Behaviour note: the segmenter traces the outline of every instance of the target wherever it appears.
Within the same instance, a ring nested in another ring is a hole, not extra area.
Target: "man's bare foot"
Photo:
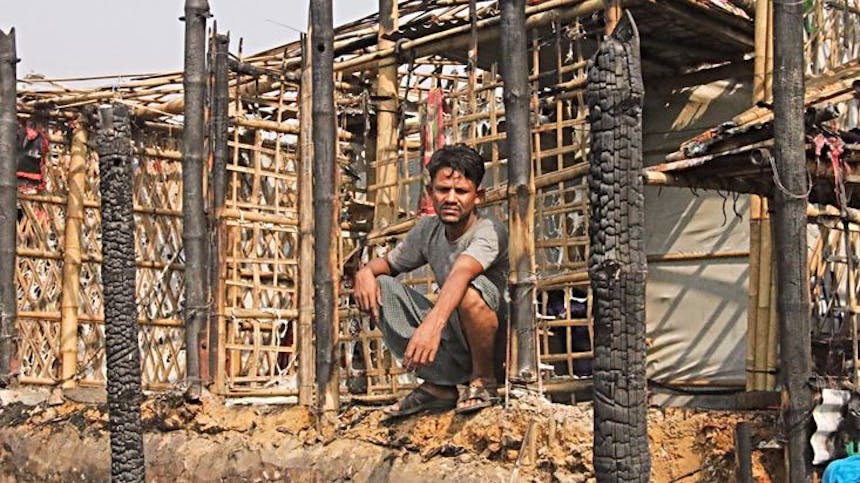
[[[458,395],[456,387],[437,385],[429,382],[425,382],[418,387],[405,397],[396,403],[386,407],[382,410],[387,414],[393,416],[404,416],[416,413],[425,410],[435,410],[450,409],[455,406]]]
[[[457,405],[456,411],[459,413],[468,413],[473,412],[491,406],[497,397],[497,383],[495,378],[487,378],[479,377],[473,379],[460,395]]]

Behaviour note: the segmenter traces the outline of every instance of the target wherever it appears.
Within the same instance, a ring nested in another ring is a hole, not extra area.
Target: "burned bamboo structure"
[[[102,240],[104,259],[102,267],[105,313],[105,348],[107,359],[107,386],[111,451],[111,476],[113,481],[141,482],[145,480],[145,471],[140,406],[142,399],[140,361],[138,342],[135,255],[135,223],[133,213],[132,154],[128,106],[117,104],[100,107],[97,140],[99,159],[101,206],[104,234]]]
[[[775,211],[774,222],[774,236],[777,253],[776,271],[779,289],[775,300],[780,320],[780,359],[782,391],[783,430],[789,440],[787,456],[789,481],[798,483],[811,480],[812,471],[809,450],[809,432],[811,425],[811,413],[815,403],[809,382],[812,374],[809,287],[807,266],[806,215],[808,199],[805,144],[804,107],[804,60],[803,9],[801,5],[784,2],[773,2],[774,65],[779,66],[773,78],[775,163],[773,165],[776,188],[773,197]],[[840,206],[847,207],[847,200],[841,199]]]
[[[511,297],[511,324],[516,334],[516,367],[513,372],[513,377],[529,382],[535,381],[537,374],[534,310],[535,291],[534,246],[534,175],[531,165],[531,157],[529,115],[530,91],[528,83],[527,49],[524,0],[508,0],[501,2],[501,30],[506,33],[502,37],[502,78],[504,82],[504,102],[507,125],[506,137],[508,156],[508,208],[510,216],[508,222],[510,235],[508,251],[511,262],[509,282]]]
[[[184,118],[182,151],[183,161],[183,247],[186,262],[185,277],[185,299],[184,316],[186,327],[186,375],[189,384],[187,396],[192,399],[198,399],[202,391],[201,370],[201,336],[205,338],[206,324],[209,318],[209,305],[207,245],[207,223],[203,190],[204,152],[204,109],[206,85],[206,20],[209,15],[208,0],[185,0],[185,67],[183,79],[184,105]]]
[[[317,401],[316,408],[319,413],[337,411],[339,407],[338,346],[337,282],[339,270],[337,255],[339,224],[339,210],[336,196],[338,176],[336,158],[336,138],[333,58],[333,21],[331,0],[311,0],[311,42],[314,52],[311,58],[313,86],[312,96],[313,176],[313,206],[316,217],[314,225],[314,306],[316,347],[315,354]]]
[[[7,34],[0,29],[0,387],[5,387],[9,382],[11,361],[15,347],[13,340],[17,315],[17,296],[15,284],[16,265],[17,213],[17,182],[16,177],[17,145],[16,70],[17,59],[14,27]]]
[[[591,141],[589,182],[590,192],[590,240],[589,274],[594,295],[594,465],[597,478],[603,481],[650,481],[650,461],[647,428],[647,411],[645,321],[645,293],[646,261],[644,246],[644,188],[641,177],[642,161],[642,98],[644,94],[639,51],[639,35],[629,11],[620,20],[612,34],[602,43],[590,66],[587,99],[590,111]]]

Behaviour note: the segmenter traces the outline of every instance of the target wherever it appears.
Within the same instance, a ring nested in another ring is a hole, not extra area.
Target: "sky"
[[[17,55],[22,61],[16,66],[19,79],[33,72],[56,78],[177,71],[183,68],[184,24],[178,20],[184,10],[184,0],[0,0],[0,27],[5,33],[15,26]],[[297,31],[306,29],[309,0],[208,0],[213,17],[208,24],[217,21],[219,32],[230,31],[231,39],[230,52],[237,53],[239,36],[244,38],[243,49],[247,55],[298,39]],[[334,24],[340,25],[376,12],[379,0],[333,0]]]

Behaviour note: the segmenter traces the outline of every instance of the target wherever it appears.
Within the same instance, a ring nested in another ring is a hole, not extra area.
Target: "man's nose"
[[[451,203],[451,202],[455,202],[456,200],[455,192],[452,190],[447,192],[445,197],[445,201]]]

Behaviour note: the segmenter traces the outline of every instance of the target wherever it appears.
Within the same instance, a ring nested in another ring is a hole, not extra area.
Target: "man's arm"
[[[472,256],[463,254],[457,258],[447,278],[441,288],[436,302],[433,307],[426,315],[407,346],[404,356],[404,366],[409,369],[432,363],[435,359],[440,344],[442,331],[453,312],[457,309],[465,294],[472,280],[484,271],[484,267]]]
[[[386,258],[374,258],[355,274],[354,296],[358,305],[360,310],[371,315],[374,321],[378,320],[379,310],[379,305],[381,305],[381,292],[376,277],[380,275],[392,275],[394,272],[391,267]]]

